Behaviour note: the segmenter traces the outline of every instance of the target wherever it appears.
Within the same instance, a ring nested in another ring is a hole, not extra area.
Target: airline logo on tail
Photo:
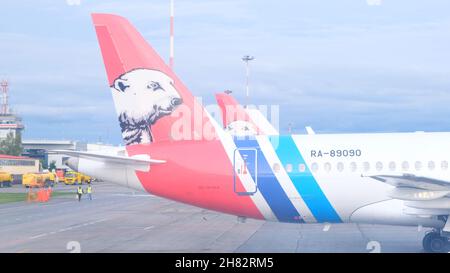
[[[123,138],[126,145],[149,143],[153,141],[151,126],[164,116],[170,115],[182,102],[182,98],[175,88],[173,79],[161,71],[141,68],[139,69],[134,69],[122,75],[116,79],[111,87],[112,92],[117,111]]]
[[[112,92],[124,142],[127,146],[154,143],[181,139],[203,139],[205,128],[209,128],[210,121],[206,112],[186,87],[178,78],[157,53],[145,40],[135,28],[124,18],[119,16],[106,14],[93,14],[92,16],[107,74],[109,85]],[[174,131],[175,125],[181,118],[183,122],[183,132]]]

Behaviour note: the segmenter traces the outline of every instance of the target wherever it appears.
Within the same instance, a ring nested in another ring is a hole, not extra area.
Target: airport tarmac
[[[398,227],[374,225],[339,224],[329,226],[322,224],[312,224],[306,225],[275,223],[248,219],[245,223],[237,221],[237,217],[214,212],[140,193],[104,182],[93,184],[94,200],[88,201],[85,196],[79,204],[75,197],[76,186],[57,185],[57,190],[74,191],[73,195],[55,198],[44,204],[19,202],[0,205],[0,252],[69,252],[73,251],[90,252],[373,252],[423,252],[421,242],[426,229],[415,227]],[[15,192],[25,190],[17,186],[9,189],[0,189],[0,192],[11,191]]]

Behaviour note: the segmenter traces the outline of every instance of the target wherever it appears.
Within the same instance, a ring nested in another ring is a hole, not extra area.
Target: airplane
[[[126,149],[116,154],[75,151],[57,151],[69,156],[67,163],[72,169],[100,179],[169,199],[207,209],[237,216],[242,221],[248,218],[297,224],[320,223],[360,223],[424,227],[432,229],[423,237],[423,247],[426,252],[444,252],[450,241],[450,182],[449,177],[450,133],[440,132],[340,134],[317,134],[308,126],[306,135],[281,135],[262,118],[241,106],[228,94],[218,94],[216,98],[222,111],[223,121],[221,125],[207,112],[170,68],[127,19],[116,15],[95,13],[92,17]]]

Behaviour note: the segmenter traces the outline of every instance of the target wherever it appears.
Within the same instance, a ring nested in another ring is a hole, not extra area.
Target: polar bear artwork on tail
[[[182,98],[176,90],[174,86],[174,81],[167,75],[161,71],[148,69],[134,69],[122,75],[115,80],[111,88],[125,145],[145,143],[149,143],[153,141],[151,127],[161,118],[172,113],[178,105],[182,104]]]

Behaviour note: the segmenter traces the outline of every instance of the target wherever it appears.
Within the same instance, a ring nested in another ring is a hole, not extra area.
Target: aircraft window
[[[357,164],[355,162],[351,162],[350,165],[350,169],[353,173],[354,172],[357,170]]]
[[[409,168],[409,162],[405,161],[402,163],[402,169],[403,171],[407,171]]]
[[[435,169],[435,165],[434,161],[429,161],[428,164],[428,169],[430,170],[434,170]]]
[[[389,170],[391,171],[395,171],[396,167],[396,163],[393,161],[392,160],[389,164]]]
[[[273,168],[274,173],[278,173],[280,170],[280,165],[278,163],[274,163],[272,168]]]
[[[441,164],[441,169],[443,170],[447,170],[448,168],[448,162],[446,161],[442,161]]]
[[[377,171],[381,171],[383,169],[383,165],[382,162],[378,161],[375,166],[375,167]]]
[[[325,171],[330,172],[331,170],[331,164],[328,162],[324,164],[324,167]]]
[[[298,169],[299,167],[299,172],[305,172],[306,170],[306,165],[304,164],[299,164]]]
[[[364,162],[363,165],[363,170],[366,172],[370,170],[370,163],[368,162]]]
[[[340,161],[337,165],[337,169],[340,173],[341,172],[344,170],[344,164],[341,162]]]
[[[415,164],[415,168],[417,171],[421,170],[422,166],[422,162],[418,161],[416,161]]]
[[[291,173],[293,170],[293,165],[291,164],[287,164],[285,168],[288,173]]]
[[[314,162],[311,166],[311,170],[314,172],[317,172],[319,167],[318,164]]]

